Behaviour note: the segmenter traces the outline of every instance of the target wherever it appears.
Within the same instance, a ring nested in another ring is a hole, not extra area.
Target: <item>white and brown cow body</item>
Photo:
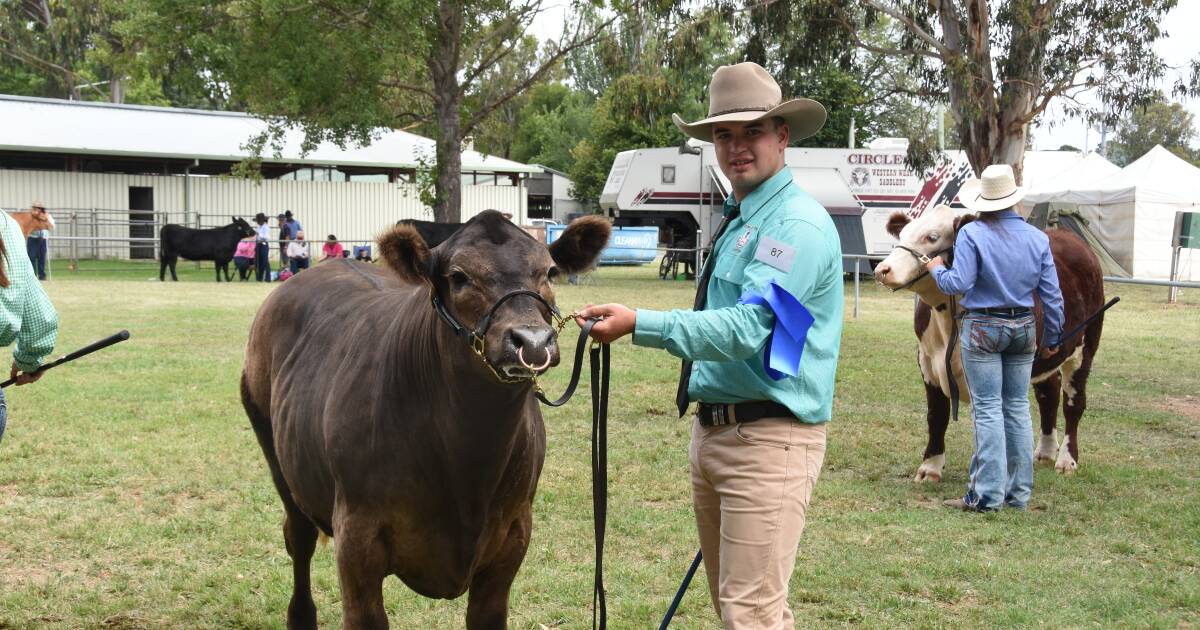
[[[952,345],[948,372],[946,354],[963,309],[957,297],[942,293],[916,256],[905,247],[931,257],[940,252],[952,264],[952,249],[957,231],[975,215],[956,216],[952,209],[941,204],[913,221],[901,213],[893,214],[887,228],[902,245],[875,268],[876,280],[894,290],[906,288],[918,294],[914,315],[914,329],[918,339],[918,362],[926,389],[928,441],[915,481],[940,481],[945,461],[945,435],[951,413],[951,377],[956,381],[961,402],[971,399],[964,377],[958,343]],[[1053,462],[1060,473],[1072,474],[1079,462],[1077,427],[1086,407],[1086,383],[1101,336],[1104,318],[1100,315],[1082,333],[1066,341],[1058,353],[1049,358],[1035,357],[1032,380],[1041,418],[1041,434],[1035,454],[1038,461]],[[1104,305],[1103,281],[1098,259],[1082,240],[1068,230],[1047,229],[1064,303],[1064,332],[1074,328]],[[1060,397],[1066,422],[1063,444],[1058,445],[1056,427]],[[1034,310],[1040,349],[1043,332],[1040,301],[1035,294]]]

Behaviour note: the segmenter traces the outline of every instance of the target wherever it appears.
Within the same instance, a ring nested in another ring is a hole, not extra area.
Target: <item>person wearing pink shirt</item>
[[[322,248],[323,255],[319,262],[333,258],[333,259],[342,258],[344,255],[344,248],[338,241],[335,235],[330,234]]]
[[[248,280],[251,266],[254,262],[256,254],[256,236],[250,236],[240,240],[236,247],[233,260],[239,276],[240,281],[244,281]]]

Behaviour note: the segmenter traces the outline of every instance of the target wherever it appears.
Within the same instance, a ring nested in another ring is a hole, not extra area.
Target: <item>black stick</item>
[[[35,373],[41,373],[55,367],[82,357],[112,345],[128,339],[130,335],[127,330],[123,330],[117,333],[64,356],[50,363],[42,365]],[[16,378],[12,378],[0,383],[0,388],[8,387],[16,382]]]
[[[1106,304],[1091,315],[1069,332],[1061,336],[1059,347],[1063,345],[1070,339],[1076,335],[1089,325],[1094,320],[1107,310],[1120,301],[1120,297],[1116,296],[1107,302]]]
[[[698,550],[696,555],[687,572],[659,627],[659,630],[665,630],[669,625],[687,589],[695,574],[702,559],[702,551]]]

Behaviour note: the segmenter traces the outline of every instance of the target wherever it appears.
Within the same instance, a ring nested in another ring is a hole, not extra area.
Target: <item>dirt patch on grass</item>
[[[0,485],[0,505],[6,504],[14,500],[20,496],[17,484],[7,484],[5,485]]]
[[[1159,406],[1163,410],[1183,416],[1195,422],[1200,423],[1200,396],[1192,395],[1186,395],[1179,397],[1169,397]],[[2,488],[0,488],[0,496],[2,496]]]
[[[118,613],[105,619],[94,627],[107,630],[139,630],[149,627],[146,622],[132,615],[123,613]]]

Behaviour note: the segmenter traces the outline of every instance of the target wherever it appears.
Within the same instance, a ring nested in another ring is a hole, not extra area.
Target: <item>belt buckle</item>
[[[728,410],[726,405],[722,404],[703,404],[699,412],[701,424],[707,427],[713,427],[722,426],[730,423]]]

